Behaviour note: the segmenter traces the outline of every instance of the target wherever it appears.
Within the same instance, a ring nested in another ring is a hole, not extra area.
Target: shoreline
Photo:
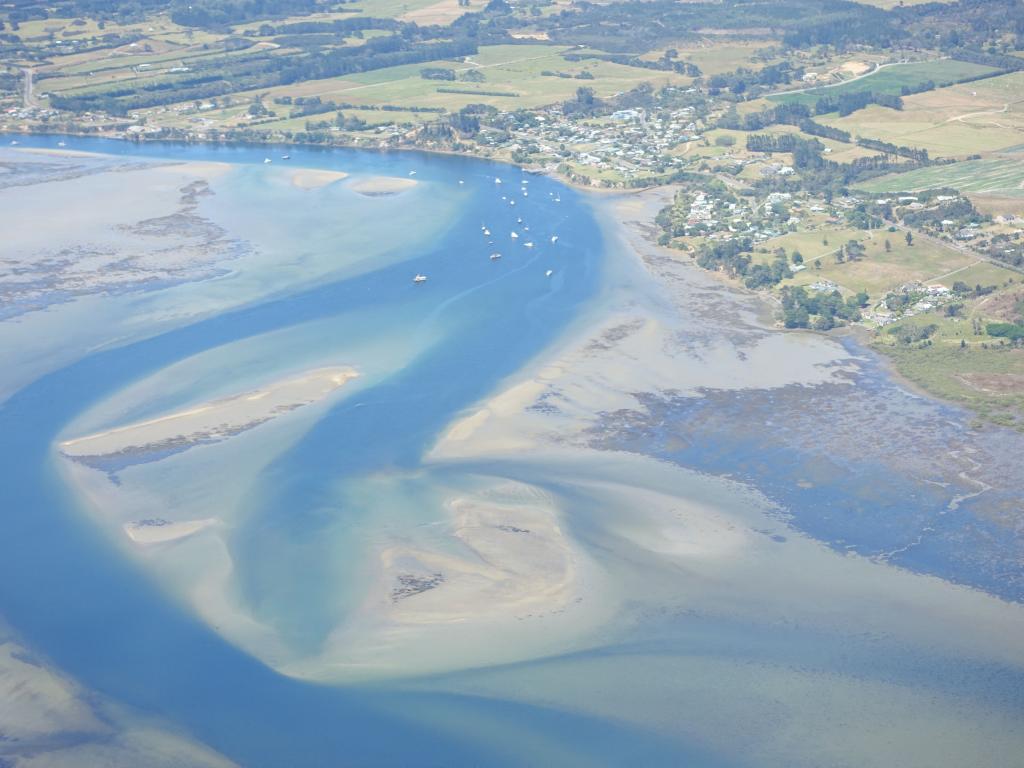
[[[260,147],[269,146],[317,148],[323,150],[350,150],[383,154],[396,152],[468,158],[483,162],[508,166],[526,173],[546,176],[591,198],[587,203],[593,210],[598,201],[612,201],[616,198],[642,197],[672,189],[675,185],[667,184],[633,188],[592,186],[580,184],[559,173],[520,165],[509,159],[500,159],[456,150],[418,147],[366,147],[345,143],[325,145],[317,143],[290,141],[214,141],[206,139],[132,138],[117,135],[29,130],[2,132],[0,136],[62,136],[111,140],[141,145],[154,144]],[[983,418],[964,403],[943,397],[911,379],[901,372],[892,358],[875,348],[868,336],[870,330],[860,325],[843,326],[829,331],[817,331],[809,328],[787,329],[772,321],[777,309],[777,302],[769,294],[745,288],[742,284],[718,271],[699,270],[706,273],[722,286],[740,295],[756,298],[761,308],[760,319],[765,328],[784,334],[795,333],[835,339],[852,339],[862,351],[872,354],[896,383],[913,394],[949,406],[960,408]],[[676,254],[683,254],[653,241],[637,226],[634,233],[666,257],[683,263],[687,261],[674,258]],[[25,147],[18,147],[24,151],[50,152],[57,154],[103,156],[103,152]],[[631,222],[616,216],[616,224],[631,230]],[[347,174],[335,178],[338,182],[347,178]],[[985,426],[993,427],[1000,426],[985,421]],[[297,172],[318,170],[299,168]],[[689,258],[689,266],[699,269]]]
[[[604,187],[580,184],[557,172],[523,166],[510,159],[498,158],[456,150],[410,146],[388,147],[373,147],[347,143],[326,144],[311,142],[266,140],[227,141],[203,139],[143,138],[104,133],[72,133],[61,131],[22,130],[0,132],[0,138],[23,136],[67,137],[118,141],[136,145],[155,144],[229,146],[246,147],[290,147],[313,148],[324,150],[350,150],[383,154],[394,152],[413,153],[474,159],[483,162],[509,166],[530,174],[547,176],[575,190],[590,193],[614,195],[620,193],[639,192],[660,188],[667,185],[657,185],[633,188],[621,187]],[[82,154],[103,154],[83,151]],[[59,152],[64,150],[58,149],[52,151]]]

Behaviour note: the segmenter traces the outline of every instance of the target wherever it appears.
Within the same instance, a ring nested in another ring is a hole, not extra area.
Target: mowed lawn
[[[888,109],[874,105],[843,118],[825,116],[817,118],[819,122],[848,131],[852,134],[883,140],[896,144],[926,149],[935,157],[964,157],[971,154],[1002,150],[1024,143],[1024,71],[904,97],[902,110]]]
[[[872,92],[899,95],[904,86],[911,87],[931,81],[938,85],[997,71],[991,67],[947,59],[885,66],[866,76],[833,86],[816,88],[799,93],[777,95],[768,97],[772,101],[787,103],[800,103],[812,105],[823,97],[837,97],[842,94]]]
[[[876,193],[910,191],[920,191],[945,187],[951,187],[964,192],[1024,197],[1024,155],[1017,158],[1008,157],[960,162],[955,164],[924,168],[898,174],[892,174],[874,179],[860,186],[863,190]]]

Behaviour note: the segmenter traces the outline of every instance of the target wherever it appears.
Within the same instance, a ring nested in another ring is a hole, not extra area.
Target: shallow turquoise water
[[[421,457],[446,425],[538,355],[598,300],[607,275],[607,246],[591,210],[574,192],[546,178],[462,158],[288,148],[293,165],[418,178],[419,190],[375,205],[429,204],[421,195],[451,196],[457,215],[401,249],[364,260],[340,259],[338,270],[310,281],[299,280],[302,251],[321,252],[336,236],[339,252],[366,246],[370,205],[341,189],[318,195],[308,211],[275,213],[275,199],[288,193],[268,181],[262,158],[280,156],[282,148],[145,145],[74,138],[72,147],[143,158],[223,161],[240,164],[207,205],[243,226],[247,215],[224,201],[239,200],[284,261],[260,266],[263,291],[242,305],[140,340],[89,354],[35,381],[0,405],[0,470],[5,510],[0,531],[0,610],[30,645],[91,689],[176,724],[245,766],[428,765],[562,765],[570,758],[582,765],[763,765],[743,741],[750,724],[734,714],[757,711],[759,728],[776,727],[773,689],[746,691],[743,680],[766,668],[896,687],[973,702],[985,699],[1003,713],[1020,713],[1024,678],[1018,668],[906,647],[897,639],[835,633],[770,621],[742,621],[669,609],[647,611],[627,629],[616,627],[605,646],[540,661],[387,685],[331,687],[287,679],[233,646],[168,598],[157,581],[122,556],[87,520],[56,468],[51,445],[73,423],[126,386],[180,362],[202,358],[201,376],[154,399],[132,404],[119,418],[142,418],[225,392],[260,368],[290,370],[326,356],[364,364],[363,379],[253,475],[243,483],[245,513],[227,535],[242,601],[253,615],[273,625],[295,653],[313,653],[359,598],[348,590],[365,557],[355,533],[370,525],[411,524],[432,519],[431,492],[467,476],[494,476],[538,484],[558,498],[576,538],[625,573],[629,564],[638,596],[645,577],[666,579],[610,535],[595,511],[610,503],[539,466],[464,462],[422,470]],[[668,681],[679,684],[669,708],[680,723],[673,737],[587,712],[590,694],[543,695],[569,685],[594,686],[608,700]],[[486,683],[517,678],[532,696],[441,694]],[[736,734],[701,734],[702,718],[721,711]],[[310,221],[336,216],[346,234],[308,230]],[[694,695],[692,663],[707,666],[708,689]],[[57,138],[23,138],[23,145],[56,146]],[[430,275],[425,286],[410,283],[417,271]],[[529,199],[519,194],[519,178],[529,179]],[[231,291],[231,277],[209,290]],[[613,521],[620,511],[610,506],[601,513]],[[495,249],[505,254],[499,263],[486,258]],[[801,696],[778,686],[782,698]],[[679,484],[671,473],[658,483]]]
[[[0,543],[0,610],[33,646],[91,688],[141,710],[161,714],[245,765],[421,764],[494,764],[503,758],[473,738],[459,739],[377,710],[421,708],[496,723],[512,718],[529,734],[557,730],[559,741],[576,732],[582,754],[603,755],[629,748],[632,738],[607,751],[617,729],[573,715],[548,713],[520,705],[336,689],[297,682],[271,672],[166,601],[156,586],[89,527],[55,473],[49,446],[62,429],[88,407],[132,381],[189,356],[251,336],[333,318],[338,339],[401,333],[425,344],[410,366],[378,374],[374,383],[338,405],[270,467],[254,495],[253,519],[230,540],[255,610],[276,616],[296,645],[318,643],[332,616],[325,574],[336,567],[324,532],[368,512],[337,505],[333,487],[346,477],[415,467],[423,450],[457,412],[485,394],[554,338],[599,284],[603,243],[589,212],[570,191],[542,177],[529,177],[532,201],[519,196],[518,172],[506,167],[428,156],[316,151],[290,147],[293,164],[404,176],[411,170],[437,194],[460,194],[465,199],[458,218],[438,241],[422,242],[395,262],[253,304],[138,342],[87,356],[21,390],[0,407],[0,447],[6,511]],[[130,145],[122,142],[74,139],[74,148],[145,158],[253,163],[231,184],[258,185],[265,149]],[[508,240],[519,216],[526,218],[538,242],[533,252]],[[481,240],[481,221],[503,240],[497,247]],[[55,146],[57,139],[23,139],[25,146]],[[415,287],[409,278],[418,271],[430,275],[428,284]],[[265,207],[273,189],[249,191]],[[501,188],[518,197],[515,208],[500,199]],[[486,255],[499,247],[508,255],[493,263]],[[493,183],[495,173],[508,175],[504,186]],[[293,544],[282,552],[282,536]],[[548,240],[557,231],[557,250]]]

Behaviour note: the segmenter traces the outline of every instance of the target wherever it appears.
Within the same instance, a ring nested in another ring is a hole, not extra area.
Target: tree
[[[582,106],[589,107],[593,105],[595,100],[595,92],[593,88],[587,87],[579,87],[576,92],[576,99]]]
[[[786,309],[783,316],[784,324],[785,328],[806,328],[809,324],[809,314],[807,308],[798,304]]]
[[[792,254],[792,262],[797,265],[803,264],[804,260],[802,255],[799,250],[794,250]]]
[[[892,249],[891,243],[888,238],[884,242],[884,246],[886,253],[887,253],[891,252],[891,247]]]
[[[913,234],[909,231],[907,231],[905,237],[906,244],[909,246],[913,246]]]

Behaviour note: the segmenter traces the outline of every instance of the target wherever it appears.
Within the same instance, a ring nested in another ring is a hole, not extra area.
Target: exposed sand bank
[[[573,647],[610,616],[615,598],[600,588],[602,580],[589,556],[566,534],[554,498],[533,485],[495,478],[492,486],[451,496],[446,503],[447,521],[433,523],[426,536],[408,532],[377,548],[364,604],[331,634],[320,655],[290,662],[281,668],[287,674],[310,679],[352,680],[447,671],[471,666],[513,662]]]
[[[291,174],[291,182],[293,186],[303,189],[316,189],[347,178],[349,174],[339,171],[316,169],[298,169]]]
[[[16,147],[11,150],[20,153],[40,155],[55,157],[82,158],[94,158],[105,157],[99,153],[59,148],[58,149],[48,148],[20,147]]]
[[[416,186],[418,183],[415,179],[381,176],[357,178],[348,184],[348,188],[360,194],[367,196],[384,196],[398,194]]]
[[[533,500],[458,497],[449,501],[453,538],[464,545],[466,554],[461,556],[415,548],[389,547],[381,553],[383,572],[382,584],[388,591],[387,614],[399,623],[445,623],[474,621],[491,615],[506,616],[547,613],[563,608],[573,596],[575,569],[570,544],[559,526],[555,510],[539,493]],[[528,493],[519,488],[505,490],[521,497]]]
[[[260,389],[235,395],[158,417],[68,440],[60,444],[60,451],[68,457],[84,461],[120,457],[129,458],[180,450],[199,444],[220,441],[264,423],[282,414],[313,403],[327,396],[358,375],[351,368],[323,368],[277,382]]]
[[[162,543],[179,540],[210,527],[216,523],[215,518],[209,518],[177,522],[173,522],[159,518],[150,518],[126,523],[123,527],[125,532],[132,541],[138,544],[146,545]]]

